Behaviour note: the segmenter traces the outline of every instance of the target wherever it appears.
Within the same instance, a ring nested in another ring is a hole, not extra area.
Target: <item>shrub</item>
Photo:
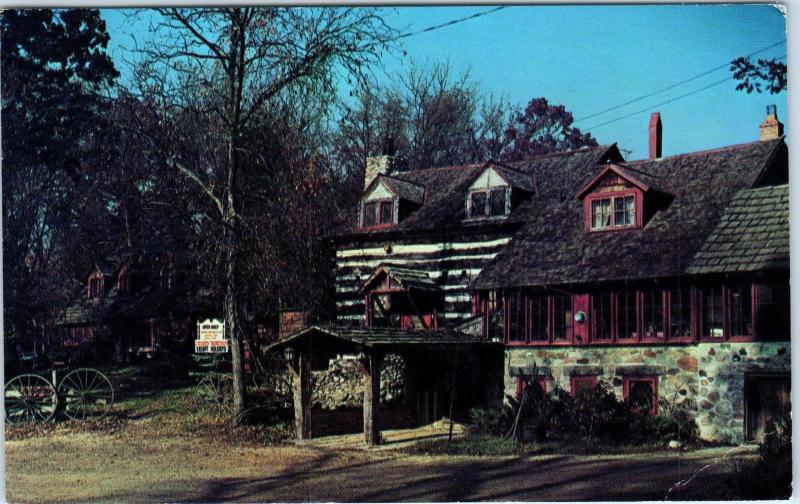
[[[473,408],[469,411],[470,423],[468,427],[468,433],[476,435],[503,435],[507,432],[509,425],[508,414],[508,410],[503,408],[494,408],[490,409],[480,408]]]

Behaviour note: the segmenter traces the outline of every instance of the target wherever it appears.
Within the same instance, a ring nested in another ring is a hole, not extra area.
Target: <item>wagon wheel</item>
[[[64,413],[70,418],[78,420],[95,417],[100,418],[109,412],[114,400],[114,392],[112,383],[104,374],[95,369],[87,368],[79,368],[65,375],[58,387],[59,396],[64,403]]]
[[[231,413],[233,410],[233,384],[232,379],[229,375],[213,372],[207,374],[199,383],[196,387],[194,397],[195,406],[197,410],[208,408],[212,409],[216,414]]]
[[[57,397],[55,388],[49,381],[40,375],[30,374],[23,374],[14,378],[7,383],[4,390],[5,400],[5,416],[6,422],[13,424],[24,422],[43,422],[52,419],[56,411],[57,403]]]

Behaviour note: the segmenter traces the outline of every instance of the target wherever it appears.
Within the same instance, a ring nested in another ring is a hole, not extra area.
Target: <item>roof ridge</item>
[[[519,171],[521,171],[506,163],[522,163],[534,161],[543,158],[561,156],[600,149],[610,149],[615,144],[598,144],[597,146],[585,147],[563,151],[557,151],[538,155],[516,161],[506,162],[495,161],[491,159],[480,162],[446,166],[425,168],[419,168],[405,171],[399,173],[422,172],[436,170],[461,169],[465,169],[485,166],[491,163],[495,163],[502,166]]]
[[[670,159],[688,156],[710,154],[743,147],[751,145],[764,144],[772,142],[776,143],[784,138],[782,135],[780,138],[769,140],[758,140],[750,142],[747,142],[709,149],[676,154],[654,159],[644,159],[624,162],[623,165],[634,164],[639,164],[655,162]]]
[[[413,185],[418,187],[424,190],[425,188],[426,187],[416,182],[404,179],[395,175],[385,174],[380,174],[379,177],[384,177],[389,178]]]

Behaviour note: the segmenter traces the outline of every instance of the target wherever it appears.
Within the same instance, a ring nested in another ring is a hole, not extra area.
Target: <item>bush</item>
[[[508,414],[508,410],[500,408],[489,409],[479,408],[473,408],[469,411],[470,423],[467,429],[470,434],[477,435],[502,435],[506,433],[509,425]]]
[[[488,435],[473,435],[463,438],[455,438],[451,443],[446,439],[436,439],[421,442],[409,448],[410,453],[421,454],[441,454],[475,456],[502,456],[517,455],[523,452],[521,448],[514,440],[498,436]]]

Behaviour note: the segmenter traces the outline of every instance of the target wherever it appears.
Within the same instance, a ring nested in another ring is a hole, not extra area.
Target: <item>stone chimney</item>
[[[649,159],[652,160],[662,157],[662,124],[659,112],[652,112],[649,124]]]
[[[364,189],[366,189],[378,175],[385,174],[390,174],[403,168],[405,164],[403,159],[395,155],[395,150],[394,139],[391,137],[384,137],[383,142],[382,155],[367,157],[366,162],[364,182]]]
[[[782,136],[784,131],[784,125],[777,119],[777,109],[776,105],[767,105],[767,114],[765,120],[759,125],[760,133],[760,140],[762,141],[776,139]]]

